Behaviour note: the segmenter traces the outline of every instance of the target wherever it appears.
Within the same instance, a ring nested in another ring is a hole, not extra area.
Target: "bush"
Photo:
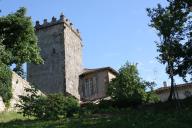
[[[110,97],[116,102],[119,107],[126,107],[130,105],[136,106],[143,103],[145,100],[146,96],[145,87],[142,82],[137,69],[136,65],[128,63],[127,63],[119,69],[119,73],[116,78],[112,80],[109,84],[108,89],[108,93]]]
[[[43,108],[43,106],[41,106],[41,102],[43,105],[43,100],[44,102],[43,98],[45,97],[38,95],[37,96],[38,90],[36,88],[32,87],[33,88],[25,88],[25,91],[28,92],[26,96],[21,95],[19,96],[20,100],[20,103],[15,105],[17,106],[15,107],[18,107],[21,111],[24,117],[25,116],[35,116],[35,117],[39,115],[44,115],[41,113],[36,111],[39,110],[41,107],[41,112]]]
[[[81,114],[82,115],[90,115],[98,112],[98,106],[92,102],[89,102],[81,104],[81,112],[80,110]]]
[[[137,71],[137,66],[133,64],[127,63],[119,69],[119,73],[116,78],[111,81],[108,86],[108,93],[111,97],[114,102],[116,107],[122,108],[132,106],[132,107],[136,107],[144,103],[154,103],[159,101],[157,96],[153,91],[153,86],[155,86],[155,83],[142,80],[139,76],[138,69]],[[152,90],[149,92],[145,91],[149,89]]]
[[[10,106],[9,105],[10,100],[12,97],[12,73],[10,69],[5,65],[1,63],[0,64],[0,96],[2,97],[3,101],[4,102],[6,107]]]
[[[153,91],[149,92],[148,91],[147,96],[146,103],[158,103],[160,100],[159,96]]]
[[[105,100],[103,99],[99,102],[98,107],[101,109],[107,109],[115,106],[114,102],[111,100]]]
[[[48,94],[47,96],[37,95],[37,90],[33,88],[31,89],[26,89],[27,92],[31,92],[26,96],[20,96],[21,101],[20,103],[22,104],[17,104],[17,105],[25,117],[26,116],[33,116],[39,119],[47,119],[45,120],[53,119],[57,119],[62,118],[69,117],[73,116],[73,114],[77,113],[79,109],[79,105],[76,99],[72,97],[66,97],[62,94]]]
[[[78,112],[80,108],[79,104],[76,99],[70,96],[66,96],[68,97],[65,97],[64,105],[64,109],[66,112],[66,116],[69,117],[73,116],[73,114]]]

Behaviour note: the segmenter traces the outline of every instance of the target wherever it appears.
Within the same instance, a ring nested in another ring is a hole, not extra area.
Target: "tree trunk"
[[[170,71],[171,85],[170,94],[168,98],[168,101],[170,101],[174,99],[175,99],[174,90],[174,81],[173,68],[173,64],[171,61],[170,67]]]
[[[174,79],[172,75],[171,77],[171,85],[170,94],[168,98],[168,102],[169,101],[173,100],[174,90]]]

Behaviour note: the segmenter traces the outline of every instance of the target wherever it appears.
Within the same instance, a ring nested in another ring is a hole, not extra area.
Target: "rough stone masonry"
[[[27,64],[27,80],[34,85],[44,93],[68,93],[74,96],[79,99],[79,76],[82,71],[82,41],[80,35],[79,30],[75,29],[70,21],[61,14],[58,20],[54,17],[52,19],[50,23],[45,18],[43,24],[40,24],[39,21],[36,21],[35,29],[38,40],[38,44],[41,50],[41,55],[44,60],[44,64],[39,65],[31,64]]]

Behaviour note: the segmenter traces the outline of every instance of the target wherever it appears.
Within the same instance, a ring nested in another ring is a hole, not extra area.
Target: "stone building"
[[[40,21],[36,21],[35,30],[36,34],[38,38],[38,44],[41,50],[41,55],[44,60],[44,64],[39,65],[31,64],[27,64],[27,80],[31,83],[38,87],[43,93],[62,93],[69,94],[74,96],[78,99],[85,99],[90,100],[99,98],[107,96],[104,90],[107,82],[114,78],[117,73],[114,69],[108,67],[106,68],[94,69],[90,70],[82,68],[82,40],[80,36],[79,30],[74,28],[72,23],[66,18],[61,14],[58,20],[54,17],[52,19],[50,23],[45,19],[42,25],[38,22]],[[92,95],[88,93],[89,89],[93,88],[93,83],[98,86],[97,95],[92,96]],[[94,76],[88,85],[86,79],[90,77],[90,75]],[[85,88],[87,93],[83,93]]]
[[[175,86],[175,95],[177,99],[184,99],[188,97],[191,97],[192,95],[192,83],[188,83],[184,84],[180,84]],[[167,101],[170,93],[170,86],[166,86],[159,88],[156,90],[155,91],[156,93],[159,97],[161,102]]]
[[[118,74],[115,70],[109,67],[103,67],[105,68],[89,69],[84,69],[84,71],[80,76],[80,100],[83,101],[89,101],[96,100],[101,98],[106,97],[107,88],[107,84]]]

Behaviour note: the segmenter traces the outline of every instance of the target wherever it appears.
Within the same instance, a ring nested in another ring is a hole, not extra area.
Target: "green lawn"
[[[192,126],[192,99],[188,99],[186,100],[181,102],[181,106],[180,110],[176,109],[175,104],[174,102],[173,104],[167,103],[162,103],[154,105],[145,106],[135,109],[114,110],[110,111],[110,110],[99,113],[93,115],[85,116],[78,118],[72,118],[63,120],[49,121],[43,121],[30,119],[22,117],[23,116],[18,114],[11,112],[13,113],[5,113],[0,115],[0,128],[191,128]]]
[[[5,122],[3,123],[8,122],[14,120],[25,120],[26,118],[22,116],[22,115],[15,112],[3,112],[1,113],[0,114],[0,121],[1,123]]]

